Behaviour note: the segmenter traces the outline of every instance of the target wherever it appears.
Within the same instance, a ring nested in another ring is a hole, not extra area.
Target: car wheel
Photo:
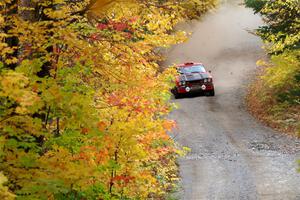
[[[175,99],[179,98],[179,95],[176,88],[172,88],[171,91],[171,92],[174,96]]]
[[[215,96],[215,91],[213,90],[212,89],[209,93],[210,96]]]
[[[174,93],[174,98],[177,99],[178,99],[182,96],[177,92]]]

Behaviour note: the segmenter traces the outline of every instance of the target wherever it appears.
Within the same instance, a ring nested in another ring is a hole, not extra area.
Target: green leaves
[[[277,54],[289,49],[295,49],[299,48],[300,42],[300,29],[299,25],[300,17],[300,11],[299,0],[289,0],[285,1],[281,0],[276,1],[254,0],[246,0],[246,5],[253,8],[257,12],[262,15],[263,19],[268,25],[260,27],[257,31],[257,34],[262,37],[267,44],[269,53],[273,54]]]
[[[254,9],[255,13],[259,13],[265,5],[267,2],[267,0],[245,0],[245,3],[247,7]]]
[[[280,0],[276,1],[254,0],[246,0],[246,5],[252,8],[262,16],[266,24],[257,30],[257,34],[262,38],[265,43],[264,47],[271,56],[271,61],[268,63],[258,63],[258,65],[265,67],[264,74],[261,80],[257,80],[257,86],[253,89],[262,96],[259,98],[251,97],[255,100],[258,100],[258,104],[261,104],[262,109],[268,108],[263,115],[263,118],[270,123],[282,128],[285,131],[289,131],[295,134],[299,131],[299,119],[300,85],[299,79],[300,67],[300,22],[300,4],[299,0]],[[254,96],[258,94],[252,94]]]
[[[44,63],[44,62],[41,61],[41,59],[34,59],[30,60],[26,59],[27,60],[23,60],[20,64],[15,70],[15,71],[23,74],[27,76],[28,77],[33,77],[37,76],[37,73],[40,72]]]

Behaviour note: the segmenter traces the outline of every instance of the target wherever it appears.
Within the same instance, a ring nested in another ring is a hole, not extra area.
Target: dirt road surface
[[[180,108],[172,113],[170,117],[178,122],[180,128],[174,132],[174,136],[179,143],[191,148],[191,152],[185,157],[179,160],[182,190],[178,194],[180,199],[191,200],[205,199],[228,200],[250,200],[254,199],[271,200],[300,200],[300,177],[297,171],[297,161],[300,157],[300,141],[271,130],[258,122],[245,110],[244,101],[245,89],[256,68],[255,62],[264,55],[259,38],[249,34],[246,30],[255,28],[262,23],[259,17],[253,15],[252,10],[244,8],[239,0],[228,0],[222,2],[216,11],[207,15],[202,21],[185,25],[185,29],[194,31],[189,41],[172,49],[168,54],[167,64],[176,63],[182,63],[188,61],[201,61],[211,70],[215,80],[216,97],[196,96],[183,98],[173,101],[179,104]]]

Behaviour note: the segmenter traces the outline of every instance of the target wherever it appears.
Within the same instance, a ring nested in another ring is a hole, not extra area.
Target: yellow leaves
[[[23,74],[12,71],[8,71],[5,75],[6,76],[1,77],[0,81],[2,88],[6,88],[8,90],[2,91],[4,96],[9,95],[10,93],[15,91],[15,89],[19,89],[23,88],[27,86],[29,82],[29,79],[23,75]],[[18,95],[13,95],[14,97],[18,97]]]
[[[298,61],[296,57],[300,55],[300,50],[296,50],[292,52],[287,52],[283,54],[276,56],[272,56],[272,61],[274,66],[271,66],[266,69],[266,74],[261,78],[266,82],[269,87],[273,88],[277,88],[290,87],[290,84],[295,82],[294,76],[297,72],[299,69],[299,59]],[[269,67],[270,64],[265,65]]]
[[[65,0],[54,0],[53,3],[54,4],[65,4]]]
[[[4,23],[4,18],[0,13],[0,27],[2,23],[3,25]]]
[[[169,31],[173,29],[172,18],[173,15],[167,15],[169,14],[161,15],[160,12],[161,12],[159,9],[155,8],[153,8],[152,13],[150,13],[148,14],[146,19],[144,20],[149,20],[149,23],[146,24],[146,26],[149,30],[154,32],[161,33],[167,31]]]
[[[114,59],[113,54],[109,52],[108,53],[104,53],[103,56],[104,61],[109,61],[113,59]]]
[[[7,200],[11,200],[15,199],[15,195],[11,193],[8,189],[8,187],[2,185],[5,184],[7,182],[7,178],[4,176],[2,172],[0,172],[0,199]]]
[[[13,64],[18,62],[18,59],[15,57],[11,57],[13,58],[9,58],[5,59],[5,63],[9,64]],[[6,50],[2,52],[5,53],[11,52],[11,49],[4,49]]]
[[[28,78],[23,75],[23,74],[11,71],[8,71],[5,75],[5,76],[0,77],[0,84],[2,88],[5,88],[5,90],[0,90],[0,96],[5,96],[10,98],[16,101],[19,105],[16,109],[16,112],[20,114],[25,114],[29,112],[28,108],[40,101],[40,99],[37,94],[32,91],[28,88],[29,80]]]
[[[105,7],[110,5],[114,2],[116,2],[116,0],[94,0],[91,2],[92,6],[91,5],[90,10],[96,12],[96,11],[100,11],[105,8]]]
[[[6,4],[8,4],[12,2],[12,0],[1,0],[0,5],[2,7],[6,6]]]
[[[104,11],[108,9],[116,3],[120,3],[124,2],[129,3],[134,1],[132,0],[127,1],[121,0],[92,0],[90,4],[89,13],[95,15],[99,16],[99,15],[103,14]]]
[[[36,171],[36,175],[41,178],[46,180],[59,180],[59,182],[62,182],[64,187],[69,188],[73,185],[74,181],[79,186],[84,188],[88,187],[87,182],[91,176],[93,172],[94,168],[91,166],[89,166],[90,163],[77,160],[70,152],[65,149],[60,147],[57,147],[52,150],[48,152],[42,157],[39,160],[39,167],[45,170]],[[44,184],[51,184],[51,181],[49,182],[41,182]]]
[[[8,37],[18,37],[18,46],[10,48],[7,43],[0,43],[1,58],[9,58],[6,63],[16,63],[17,67],[9,71],[1,66],[0,89],[0,98],[6,100],[5,105],[5,120],[1,125],[1,131],[5,126],[7,134],[11,133],[23,136],[12,142],[22,147],[13,152],[6,152],[6,158],[12,163],[19,167],[18,157],[22,158],[21,164],[30,168],[30,162],[34,157],[31,152],[39,157],[35,160],[39,167],[28,170],[11,165],[7,171],[15,177],[12,181],[18,183],[17,188],[24,188],[42,198],[46,196],[51,197],[55,194],[76,192],[81,193],[88,187],[103,185],[100,191],[106,192],[109,199],[109,185],[113,180],[112,195],[123,193],[125,198],[144,199],[155,193],[160,199],[172,181],[177,180],[173,176],[175,170],[176,146],[167,133],[175,127],[175,122],[164,118],[172,108],[169,102],[173,71],[169,69],[162,73],[156,62],[162,58],[156,52],[157,47],[166,47],[186,40],[186,32],[172,32],[174,25],[181,20],[184,9],[179,2],[168,1],[156,2],[143,2],[110,0],[72,1],[59,0],[49,1],[37,1],[39,10],[33,10],[39,18],[33,21],[24,21],[20,18],[12,16],[10,20],[11,27],[8,33],[0,34],[1,41]],[[86,18],[86,8],[90,15],[105,16],[94,24]],[[10,57],[14,50],[18,50],[18,58]],[[32,186],[39,188],[33,191]]]
[[[61,8],[57,10],[49,9],[45,9],[44,11],[45,15],[46,15],[51,18],[54,19],[62,19],[68,17],[70,13],[70,8],[66,6],[61,6],[63,7],[59,7]]]
[[[16,102],[17,102],[21,105],[16,108],[16,113],[21,114],[26,114],[28,111],[28,107],[32,106],[37,103],[40,99],[37,95],[36,93],[29,91],[25,91],[20,97],[16,98]]]
[[[256,63],[257,66],[266,66],[269,64],[265,61],[260,59],[260,61],[259,59]]]
[[[146,42],[155,46],[159,46],[164,47],[166,48],[171,46],[172,45],[176,44],[181,43],[187,40],[187,36],[185,32],[184,31],[181,31],[177,32],[173,35],[166,34],[162,33],[157,35],[151,35],[147,36],[146,41]]]

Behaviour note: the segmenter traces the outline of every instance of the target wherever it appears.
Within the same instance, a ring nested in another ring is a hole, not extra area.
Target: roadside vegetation
[[[183,1],[165,0],[134,0],[130,1],[94,0],[44,0],[40,1],[24,0],[5,0],[0,2],[0,199],[69,199],[165,199],[178,180],[176,158],[183,152],[166,133],[176,126],[174,122],[164,117],[175,107],[169,102],[173,71],[169,68],[161,73],[157,63],[161,58],[156,49],[186,41],[186,32],[173,31],[174,26],[181,21],[197,18],[215,6],[215,0],[187,0]]]
[[[245,0],[246,6],[253,8],[255,12],[261,15],[266,25],[257,28],[256,34],[261,37],[265,44],[264,47],[269,56],[269,60],[265,61],[260,60],[257,63],[260,68],[257,79],[253,83],[249,89],[249,94],[247,98],[249,109],[252,113],[262,121],[274,128],[300,137],[300,0],[278,0],[274,1],[258,0]]]

